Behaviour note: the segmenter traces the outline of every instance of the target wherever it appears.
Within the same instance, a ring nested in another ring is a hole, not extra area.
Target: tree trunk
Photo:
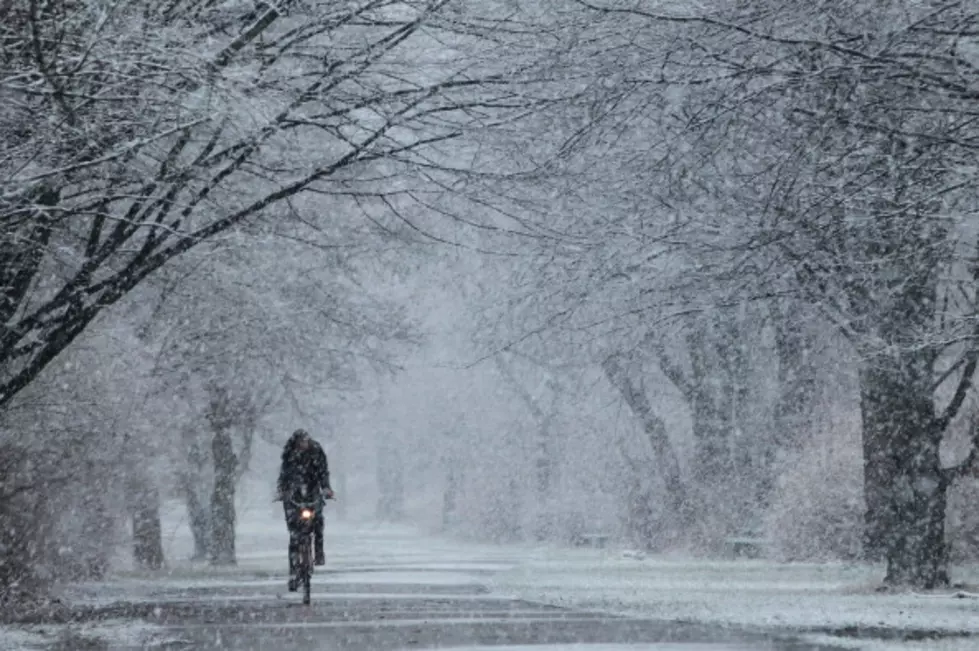
[[[193,561],[201,561],[209,558],[209,544],[211,535],[210,528],[210,515],[195,485],[188,476],[184,481],[183,492],[186,503],[191,531],[194,543]]]
[[[758,503],[766,509],[770,506],[775,487],[776,465],[780,454],[798,452],[811,432],[811,419],[817,386],[817,379],[810,349],[813,343],[797,314],[801,307],[791,303],[777,306],[774,314],[775,324],[775,341],[778,360],[778,392],[772,422],[772,429],[762,453],[765,466],[758,490]]]
[[[733,465],[731,456],[730,431],[733,425],[719,407],[715,404],[715,400],[722,400],[727,396],[713,396],[707,391],[697,391],[691,406],[692,433],[695,447],[694,467],[698,482],[705,485],[709,484],[724,492],[732,490],[730,483],[733,473]],[[719,386],[717,391],[724,391]]]
[[[50,514],[44,502],[43,486],[32,476],[29,451],[17,446],[0,443],[0,547],[3,551],[0,555],[0,604],[10,598],[15,586],[24,591],[29,591],[33,588],[40,564],[39,554]],[[24,517],[24,513],[31,513],[31,517]]]
[[[164,564],[164,556],[162,544],[162,528],[159,511],[159,494],[155,487],[148,485],[144,480],[138,480],[136,490],[131,492],[135,497],[132,516],[134,545],[133,550],[134,560],[138,567],[151,570],[160,570]]]
[[[701,508],[707,541],[719,542],[719,538],[729,534],[752,535],[760,528],[769,504],[774,483],[774,461],[776,444],[768,428],[749,426],[752,395],[752,361],[747,347],[751,317],[745,312],[718,309],[711,315],[690,324],[686,338],[691,371],[678,385],[687,399],[690,408],[695,449],[694,472],[701,491]],[[676,377],[681,373],[674,367],[670,373]]]
[[[798,319],[790,316],[794,306],[789,304],[775,314],[775,340],[778,362],[779,393],[775,409],[774,420],[773,445],[768,447],[776,451],[799,449],[806,433],[817,387],[815,370],[810,349],[813,342]]]
[[[945,525],[948,483],[941,468],[940,453],[942,431],[937,422],[931,388],[932,358],[927,351],[900,351],[886,358],[877,358],[861,372],[866,510],[865,554],[874,559],[884,558],[887,563],[886,584],[905,585],[928,589],[949,584],[948,553],[945,537]]]
[[[746,408],[748,387],[748,359],[744,351],[739,317],[718,311],[708,318],[691,322],[686,333],[686,346],[690,361],[690,372],[685,372],[660,348],[659,353],[660,367],[686,399],[690,411],[694,444],[693,473],[697,489],[697,519],[711,536],[722,536],[730,529],[751,528],[758,509],[754,485],[758,483],[755,454],[758,438],[755,434],[736,440],[743,413]]]
[[[232,565],[236,564],[235,541],[235,492],[237,460],[235,456],[229,431],[225,428],[215,432],[212,444],[214,467],[214,485],[211,504],[211,524],[210,559],[213,565]]]
[[[553,482],[552,425],[554,417],[553,409],[545,411],[541,406],[539,397],[530,392],[517,376],[502,354],[497,354],[494,359],[501,374],[505,377],[533,417],[536,423],[533,440],[534,450],[533,455],[536,502],[538,509],[535,524],[532,528],[535,539],[540,540],[546,539],[553,527],[550,516],[551,487]],[[554,390],[553,379],[548,385]]]
[[[898,528],[893,532],[890,546],[887,551],[887,569],[885,579],[885,584],[931,589],[950,586],[949,567],[949,550],[945,535],[945,529],[948,485],[937,471],[938,447],[917,456],[930,468],[919,468],[910,472],[902,472],[898,484],[901,488],[897,493],[897,503]],[[923,462],[906,459],[910,465],[917,465]]]
[[[403,461],[400,452],[396,451],[391,468],[390,483],[390,513],[393,520],[400,521],[404,518],[405,503]]]
[[[199,561],[209,560],[210,530],[210,512],[206,503],[207,486],[210,482],[211,473],[207,467],[209,461],[197,429],[186,429],[184,433],[183,441],[188,450],[186,471],[181,474],[179,487],[184,498],[188,513],[189,522],[194,542],[194,549],[192,560]]]
[[[525,493],[515,477],[508,479],[505,495],[501,507],[501,513],[503,517],[503,540],[510,542],[524,540],[526,535],[524,524],[525,504]]]
[[[731,465],[729,440],[731,425],[731,380],[725,372],[727,365],[723,363],[724,341],[705,324],[696,323],[691,325],[686,338],[692,369],[685,392],[690,407],[695,448],[694,466],[698,481],[705,484],[709,480],[723,490],[731,490],[726,481]]]
[[[403,464],[399,450],[385,438],[379,444],[377,465],[379,496],[377,511],[378,518],[387,521],[399,521],[403,518],[404,510],[404,497]]]
[[[332,509],[337,520],[345,520],[347,516],[348,501],[343,498],[347,495],[346,448],[344,444],[344,437],[338,437],[333,446],[330,462],[331,470],[331,483],[333,488],[337,491],[339,498],[333,502]]]
[[[901,399],[901,394],[894,395],[886,384],[884,375],[873,369],[866,369],[860,373],[865,513],[864,521],[863,554],[868,561],[879,561],[885,559],[888,539],[896,524],[896,516],[890,496],[892,487],[897,479],[898,469],[895,457],[891,453],[890,437],[898,424],[894,422],[898,413],[895,402]]]
[[[687,488],[683,480],[677,455],[662,420],[656,416],[647,396],[632,380],[621,364],[617,356],[610,356],[603,364],[603,369],[610,383],[617,388],[630,409],[639,420],[652,447],[657,465],[665,485],[669,511],[675,519],[679,530],[684,531],[691,525],[694,511]],[[634,502],[630,507],[630,512],[642,513],[648,511]],[[632,497],[633,502],[645,492],[641,491]]]
[[[236,482],[240,482],[249,469],[251,461],[254,442],[254,436],[256,428],[255,419],[249,418],[245,422],[241,422],[239,428],[240,452],[237,456],[236,461],[236,472],[235,474]]]
[[[461,487],[461,482],[460,471],[454,462],[450,462],[446,470],[445,488],[443,493],[442,516],[442,530],[451,530],[456,523],[457,515],[457,505],[458,497]]]
[[[655,519],[655,514],[653,509],[654,497],[649,487],[640,475],[634,473],[630,480],[627,495],[625,527],[628,535],[637,546],[645,551],[660,551],[664,548],[662,532],[663,528]],[[677,533],[685,533],[684,530]]]
[[[694,442],[693,472],[700,499],[699,517],[713,543],[729,533],[746,533],[732,530],[745,528],[745,514],[741,513],[744,500],[738,481],[749,477],[738,477],[733,451],[732,439],[735,427],[733,406],[734,400],[734,384],[727,367],[718,356],[723,353],[720,342],[711,342],[700,329],[695,329],[688,338],[693,369],[687,394],[691,415],[692,434]]]

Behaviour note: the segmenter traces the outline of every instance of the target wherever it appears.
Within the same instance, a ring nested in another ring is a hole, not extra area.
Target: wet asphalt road
[[[609,645],[626,645],[632,651],[824,651],[832,648],[786,639],[773,639],[720,628],[611,615],[600,613],[565,609],[493,596],[479,580],[451,584],[383,582],[384,571],[374,583],[368,570],[357,581],[349,581],[350,571],[342,572],[347,581],[331,582],[332,572],[324,571],[314,578],[313,604],[304,607],[296,593],[285,593],[279,580],[262,579],[244,580],[239,584],[155,592],[148,601],[144,619],[163,628],[154,637],[152,646],[113,646],[116,650],[143,648],[168,649],[219,649],[230,651],[348,650],[355,651],[510,645],[539,645],[540,651],[571,650],[571,644],[601,645],[578,647],[578,651],[607,651]]]
[[[281,651],[379,651],[419,649],[509,647],[509,651],[828,651],[840,649],[781,638],[776,639],[723,628],[562,608],[508,598],[492,591],[495,577],[519,568],[525,552],[515,547],[466,543],[421,534],[410,527],[335,522],[326,532],[328,564],[314,575],[312,605],[303,606],[299,594],[286,592],[285,560],[286,534],[277,511],[245,513],[239,528],[238,566],[224,569],[176,563],[162,574],[122,573],[97,584],[74,586],[63,596],[76,607],[93,609],[83,620],[115,626],[110,634],[92,631],[102,642],[83,648],[104,651],[166,650]],[[174,559],[190,554],[194,545],[188,531],[182,531],[168,551]],[[63,648],[78,651],[82,649],[75,640]]]

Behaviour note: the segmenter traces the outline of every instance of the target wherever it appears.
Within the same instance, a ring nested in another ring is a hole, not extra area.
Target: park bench
[[[757,537],[741,536],[743,537],[729,537],[724,540],[724,544],[725,550],[729,556],[736,558],[750,558],[755,559],[763,557],[770,546],[770,541]]]
[[[575,545],[579,547],[586,547],[598,549],[604,549],[607,545],[611,537],[607,534],[595,532],[597,533],[587,533],[576,535]]]

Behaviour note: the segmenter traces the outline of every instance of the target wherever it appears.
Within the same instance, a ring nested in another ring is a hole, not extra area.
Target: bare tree
[[[548,508],[552,496],[553,477],[555,473],[553,422],[557,414],[556,404],[558,396],[553,394],[549,402],[545,396],[545,391],[555,394],[558,390],[557,382],[545,368],[545,379],[541,382],[543,386],[536,390],[528,389],[513,370],[511,361],[498,354],[494,358],[497,368],[532,416],[534,481],[535,499],[539,509],[535,516],[536,526],[534,534],[537,539],[544,539],[550,526]]]
[[[465,143],[473,133],[511,123],[548,98],[534,93],[522,71],[533,57],[530,35],[484,19],[481,3],[352,0],[245,7],[179,0],[160,7],[142,0],[125,0],[96,7],[89,2],[3,1],[0,34],[0,218],[0,406],[6,407],[110,307],[126,298],[172,260],[248,226],[300,222],[319,230],[321,251],[355,246],[363,234],[430,239],[413,219],[427,188],[440,189],[475,171]],[[335,228],[340,213],[361,216],[360,229]],[[150,509],[156,487],[149,487],[145,504]],[[506,46],[515,46],[508,57],[496,56]]]
[[[674,148],[661,181],[704,227],[697,246],[728,253],[716,268],[732,278],[749,257],[775,290],[796,292],[849,339],[861,367],[868,550],[887,557],[887,583],[932,587],[949,582],[944,526],[947,488],[975,460],[976,452],[955,468],[943,467],[939,453],[944,434],[959,412],[971,383],[976,358],[971,287],[962,301],[944,299],[973,282],[965,268],[974,251],[960,241],[972,238],[958,215],[972,210],[974,128],[969,106],[979,79],[972,54],[976,11],[963,3],[853,2],[806,7],[773,4],[760,13],[733,5],[692,13],[678,7],[579,1],[597,16],[632,26],[645,21],[651,31],[670,34],[677,46],[664,60],[659,76],[636,81],[652,88],[674,87],[685,94],[674,110],[676,133],[687,149]]]
[[[603,368],[610,383],[618,389],[623,399],[641,423],[653,451],[656,468],[665,485],[669,518],[674,529],[682,535],[689,532],[698,511],[695,494],[681,473],[679,458],[662,419],[657,416],[641,383],[636,383],[618,356],[610,356],[603,364]],[[644,512],[642,516],[635,514],[641,530],[646,532],[645,538],[651,538],[652,522],[642,523],[643,518],[651,518],[650,504],[653,500],[652,495],[641,493],[632,496],[631,510]],[[633,468],[635,474],[639,475],[647,471],[641,468]]]
[[[357,206],[375,228],[406,227],[415,170],[447,180],[460,169],[439,146],[479,129],[513,119],[539,100],[513,92],[521,61],[502,66],[490,56],[496,47],[477,15],[469,22],[469,7],[440,0],[396,3],[353,0],[296,5],[289,16],[270,6],[253,15],[244,10],[227,21],[232,34],[221,45],[208,24],[184,20],[195,12],[212,10],[208,3],[171,3],[164,12],[145,12],[141,0],[117,3],[100,20],[81,3],[15,5],[14,20],[4,22],[4,56],[20,66],[1,81],[15,108],[3,124],[18,134],[0,154],[5,242],[15,252],[3,257],[7,266],[3,319],[8,328],[0,343],[0,405],[24,388],[101,313],[173,258],[259,217],[290,214],[327,228],[336,205]],[[458,47],[432,64],[425,56],[440,45],[440,35]],[[52,133],[44,115],[59,114],[59,126]]]
[[[212,385],[209,392],[207,419],[212,431],[213,491],[211,500],[209,554],[211,563],[215,565],[232,565],[236,563],[235,544],[235,487],[240,462],[234,451],[230,429],[242,419],[253,419],[248,396],[238,400],[222,385]]]

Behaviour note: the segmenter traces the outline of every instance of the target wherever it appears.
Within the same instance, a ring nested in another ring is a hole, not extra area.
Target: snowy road
[[[75,600],[102,606],[128,604],[128,617],[119,619],[119,628],[108,648],[117,651],[140,649],[221,649],[227,651],[349,650],[354,651],[437,648],[470,649],[491,646],[500,651],[815,651],[831,647],[741,635],[722,628],[611,615],[542,605],[496,595],[487,586],[491,577],[520,563],[518,550],[422,539],[408,529],[335,527],[327,535],[329,566],[314,578],[313,605],[303,607],[297,594],[286,593],[279,522],[243,537],[239,567],[218,573],[201,568],[176,568],[165,579],[129,576],[76,593]],[[136,616],[147,624],[128,627],[140,635],[118,635],[127,628],[123,620]]]
[[[146,620],[164,628],[153,635],[154,641],[177,647],[247,651],[285,651],[295,649],[348,649],[355,650],[414,649],[436,647],[476,647],[484,645],[533,645],[535,651],[570,649],[597,651],[635,649],[682,651],[814,650],[813,646],[762,640],[732,641],[730,632],[689,625],[673,624],[548,607],[491,596],[483,585],[464,581],[474,577],[460,570],[456,581],[447,580],[452,574],[443,570],[431,570],[434,581],[414,583],[399,579],[423,580],[426,572],[411,566],[319,574],[311,607],[302,606],[294,595],[280,594],[281,581],[244,581],[239,584],[155,594]],[[118,645],[115,649],[146,647]]]

